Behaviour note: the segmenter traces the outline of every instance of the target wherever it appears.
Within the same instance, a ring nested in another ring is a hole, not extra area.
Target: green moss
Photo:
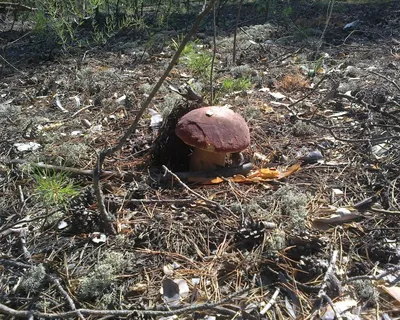
[[[186,65],[191,72],[198,77],[203,79],[207,78],[210,74],[211,70],[212,58],[212,54],[204,49],[204,47],[196,40],[187,44],[181,54],[179,61]],[[178,38],[177,40],[172,40],[174,49],[177,50],[181,41],[182,40]]]
[[[210,53],[206,52],[200,52],[198,53],[192,54],[188,56],[187,57],[187,65],[191,72],[193,72],[193,73],[201,78],[205,78],[210,74],[211,70],[212,56]]]
[[[247,90],[251,88],[251,83],[249,78],[241,77],[235,79],[233,78],[228,78],[223,80],[222,83],[221,90],[226,93],[231,93],[235,91],[242,91]]]

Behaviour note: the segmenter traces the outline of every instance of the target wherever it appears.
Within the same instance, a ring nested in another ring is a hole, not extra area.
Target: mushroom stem
[[[218,168],[225,167],[225,161],[226,153],[216,153],[207,151],[197,148],[195,148],[191,156],[190,163],[190,171],[210,171],[214,170]]]

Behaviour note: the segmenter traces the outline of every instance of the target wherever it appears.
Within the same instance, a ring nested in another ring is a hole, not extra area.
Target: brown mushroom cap
[[[178,122],[175,131],[176,135],[187,144],[200,149],[216,153],[232,153],[239,152],[247,148],[250,143],[250,133],[246,122],[243,117],[228,108],[216,106],[210,106],[193,110],[183,116]]]

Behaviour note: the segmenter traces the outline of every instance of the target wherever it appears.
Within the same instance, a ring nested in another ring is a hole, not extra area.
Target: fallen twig
[[[228,211],[233,214],[230,209],[221,205],[218,203],[205,197],[193,190],[183,182],[182,181],[177,175],[170,170],[164,165],[162,166],[164,170],[175,178],[179,184],[181,184],[184,188],[197,197],[201,199],[207,203],[211,204],[219,209],[223,210]]]
[[[396,211],[388,210],[377,208],[371,207],[369,210],[377,213],[388,214],[396,215],[400,215],[400,211]]]
[[[338,254],[338,250],[334,250],[332,254],[329,266],[324,276],[318,295],[318,297],[322,296],[325,292],[325,290],[328,284],[328,280],[334,272],[334,270]]]
[[[28,268],[32,268],[32,265],[27,264],[10,260],[2,259],[0,259],[0,265],[11,266],[15,267]]]
[[[56,313],[49,313],[37,311],[17,310],[0,303],[0,313],[1,313],[20,318],[26,318],[31,315],[37,318],[45,318],[49,319],[66,318],[76,317],[80,314],[84,316],[103,316],[112,315],[116,317],[120,316],[141,315],[146,315],[155,317],[165,316],[163,317],[191,313],[197,311],[208,310],[212,310],[231,300],[235,297],[249,290],[251,288],[247,288],[229,295],[225,298],[215,303],[204,303],[181,307],[173,310],[162,311],[156,310],[107,310],[85,309],[77,309],[72,311]]]
[[[39,9],[37,8],[28,6],[20,3],[8,2],[0,2],[0,8],[2,8],[6,10],[26,11],[36,11]]]
[[[54,283],[62,295],[65,297],[69,304],[72,310],[76,311],[77,312],[77,316],[82,320],[85,320],[85,318],[79,310],[77,310],[75,304],[72,299],[69,295],[64,289],[61,285],[59,279],[51,275],[49,275],[50,280]]]
[[[49,217],[55,213],[58,212],[58,208],[47,214],[30,219],[28,219],[24,218],[12,224],[3,226],[0,230],[0,239],[14,232],[19,232],[19,228],[20,229],[25,227],[23,225],[28,223],[31,222],[42,219],[45,219]]]
[[[375,281],[380,280],[387,276],[391,275],[397,272],[400,272],[400,265],[399,265],[388,268],[389,269],[385,271],[377,275],[367,275],[355,276],[347,279],[342,282],[345,283],[349,283],[358,280],[370,280]],[[398,283],[400,280],[400,276],[397,280]],[[391,285],[395,285],[397,283],[391,283]]]
[[[57,166],[41,163],[30,163],[24,160],[20,159],[14,159],[10,161],[9,160],[8,165],[16,164],[31,165],[38,168],[52,170],[56,172],[65,172],[73,176],[83,175],[86,176],[93,176],[93,170],[82,169],[70,167]],[[101,172],[100,179],[114,177],[122,179],[126,182],[130,182],[134,180],[134,175],[132,172],[122,171],[113,171],[105,170]]]
[[[386,141],[391,140],[399,140],[400,136],[396,135],[387,136],[375,138],[365,139],[348,139],[342,138],[336,135],[333,129],[338,129],[338,127],[327,126],[326,124],[320,124],[310,119],[299,117],[297,113],[290,108],[302,101],[311,94],[311,93],[289,105],[283,105],[290,113],[295,119],[325,130],[328,130],[332,137],[339,141],[350,143],[374,143]],[[359,101],[353,97],[345,95],[337,95],[340,97],[344,97],[350,100]],[[389,117],[397,119],[398,118],[386,112],[381,111],[382,115],[388,115]],[[316,86],[322,82],[320,81]]]
[[[25,76],[26,75],[25,72],[22,71],[17,68],[9,62],[7,61],[9,60],[5,59],[0,53],[0,59],[2,60],[9,66],[16,71]]]
[[[231,177],[238,174],[242,175],[246,175],[252,170],[253,166],[250,162],[242,165],[233,167],[229,167],[218,169],[212,171],[192,172],[179,172],[173,173],[177,176],[182,180],[185,180],[191,178],[204,178],[227,177]],[[172,178],[164,175],[158,177],[161,179],[167,179],[168,181]]]
[[[21,245],[25,259],[29,262],[31,262],[31,255],[28,249],[27,250],[26,241],[26,234],[27,228],[21,228],[19,231],[19,236],[21,244]]]
[[[262,315],[266,314],[269,309],[276,303],[276,300],[280,292],[280,287],[277,287],[277,288],[271,298],[266,306],[260,311],[260,315]]]
[[[376,75],[386,80],[392,84],[392,85],[396,87],[399,92],[400,90],[400,86],[393,80],[392,80],[385,76],[377,72],[370,70],[367,71],[370,73]]]
[[[316,307],[315,310],[314,315],[321,309],[322,303],[324,300],[330,304],[335,314],[336,318],[340,316],[335,309],[331,299],[330,298],[326,293],[326,289],[331,278],[332,279],[337,277],[334,274],[334,270],[336,263],[338,252],[337,250],[334,250],[332,254],[328,269],[327,270],[322,281],[319,292],[318,291],[317,301],[320,301],[315,304],[320,306]],[[313,315],[311,318],[315,318]]]

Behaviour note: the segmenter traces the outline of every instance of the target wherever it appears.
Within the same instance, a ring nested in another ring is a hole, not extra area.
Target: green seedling
[[[41,201],[47,206],[60,205],[64,205],[73,197],[79,194],[79,190],[77,185],[73,183],[66,173],[62,172],[56,172],[49,170],[39,170],[32,175],[35,181],[34,193],[40,201]]]

